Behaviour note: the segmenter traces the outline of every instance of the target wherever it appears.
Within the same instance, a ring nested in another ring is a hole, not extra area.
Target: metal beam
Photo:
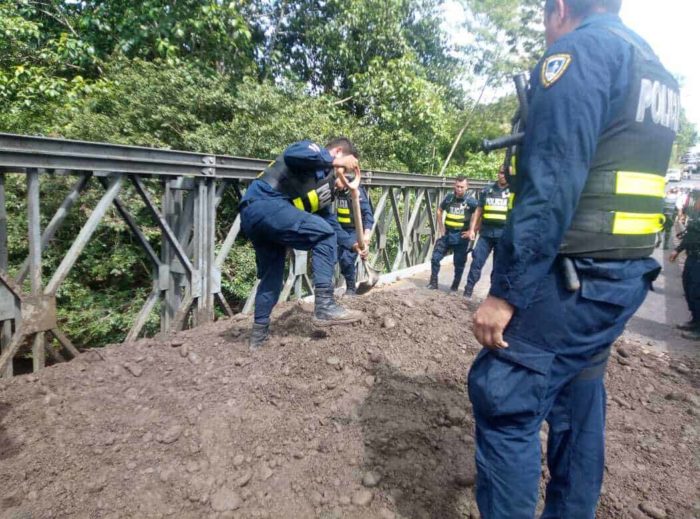
[[[166,237],[169,243],[173,248],[179,259],[190,275],[194,269],[180,243],[168,223],[151,198],[141,180],[138,176],[132,174],[131,179],[139,194],[154,217],[157,223]]]
[[[51,279],[45,289],[43,294],[50,295],[54,295],[69,273],[76,261],[78,257],[88,242],[100,222],[118,194],[122,186],[122,175],[116,175],[111,181],[108,188],[79,233],[75,240]]]
[[[42,234],[41,239],[41,251],[45,251],[58,229],[61,227],[71,208],[79,198],[80,194],[86,187],[91,174],[83,174],[73,186],[64,200],[57,210]],[[29,272],[29,258],[27,258],[22,265],[15,279],[17,284],[21,285]]]

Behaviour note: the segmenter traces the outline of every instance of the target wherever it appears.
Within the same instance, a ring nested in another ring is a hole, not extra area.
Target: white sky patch
[[[624,22],[648,42],[668,69],[681,80],[681,103],[689,120],[700,129],[700,59],[697,55],[700,48],[697,38],[700,33],[700,0],[666,0],[660,4],[658,0],[623,0],[621,16]],[[463,25],[467,15],[458,0],[447,0],[443,6],[446,30],[451,34],[454,44],[465,44],[472,42],[472,36],[464,30]],[[474,84],[465,88],[473,98],[481,90],[481,84]],[[510,84],[499,90],[495,97],[511,92],[514,88]],[[487,103],[492,95],[485,95]]]

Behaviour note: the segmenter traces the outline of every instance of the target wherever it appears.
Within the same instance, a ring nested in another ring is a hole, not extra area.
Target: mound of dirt
[[[245,318],[223,321],[175,335],[89,351],[70,363],[53,366],[36,374],[0,381],[0,518],[96,517],[329,518],[478,518],[474,501],[473,422],[464,384],[467,369],[479,349],[469,331],[470,310],[459,297],[425,290],[386,291],[352,301],[349,305],[367,312],[364,323],[314,333],[310,328],[311,308],[300,304],[283,305],[274,321],[271,343],[251,354],[246,344],[250,322]],[[646,350],[639,345],[621,341],[611,359],[608,380],[609,403],[606,480],[598,517],[688,518],[696,515],[698,420],[698,366],[691,358],[681,362]]]

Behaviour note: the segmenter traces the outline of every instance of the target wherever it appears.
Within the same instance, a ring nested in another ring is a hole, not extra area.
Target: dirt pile
[[[254,355],[247,350],[248,320],[223,321],[168,337],[90,351],[71,363],[51,367],[37,374],[0,381],[0,518],[88,517],[395,518],[478,518],[474,499],[473,426],[464,385],[466,370],[479,348],[468,330],[469,310],[462,300],[449,294],[409,290],[379,292],[349,304],[368,313],[364,325],[318,332],[310,331],[311,307],[286,305],[274,322],[272,342]],[[622,341],[610,361],[607,475],[598,517],[694,517],[698,475],[698,365],[691,360],[671,360]]]

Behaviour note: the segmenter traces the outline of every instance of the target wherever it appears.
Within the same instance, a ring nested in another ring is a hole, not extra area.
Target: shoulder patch
[[[572,60],[572,56],[569,54],[554,54],[545,58],[542,64],[540,78],[542,84],[545,88],[549,87],[562,77],[568,68]]]
[[[320,153],[320,148],[316,143],[312,143],[310,144],[309,144],[308,148],[317,153]]]

